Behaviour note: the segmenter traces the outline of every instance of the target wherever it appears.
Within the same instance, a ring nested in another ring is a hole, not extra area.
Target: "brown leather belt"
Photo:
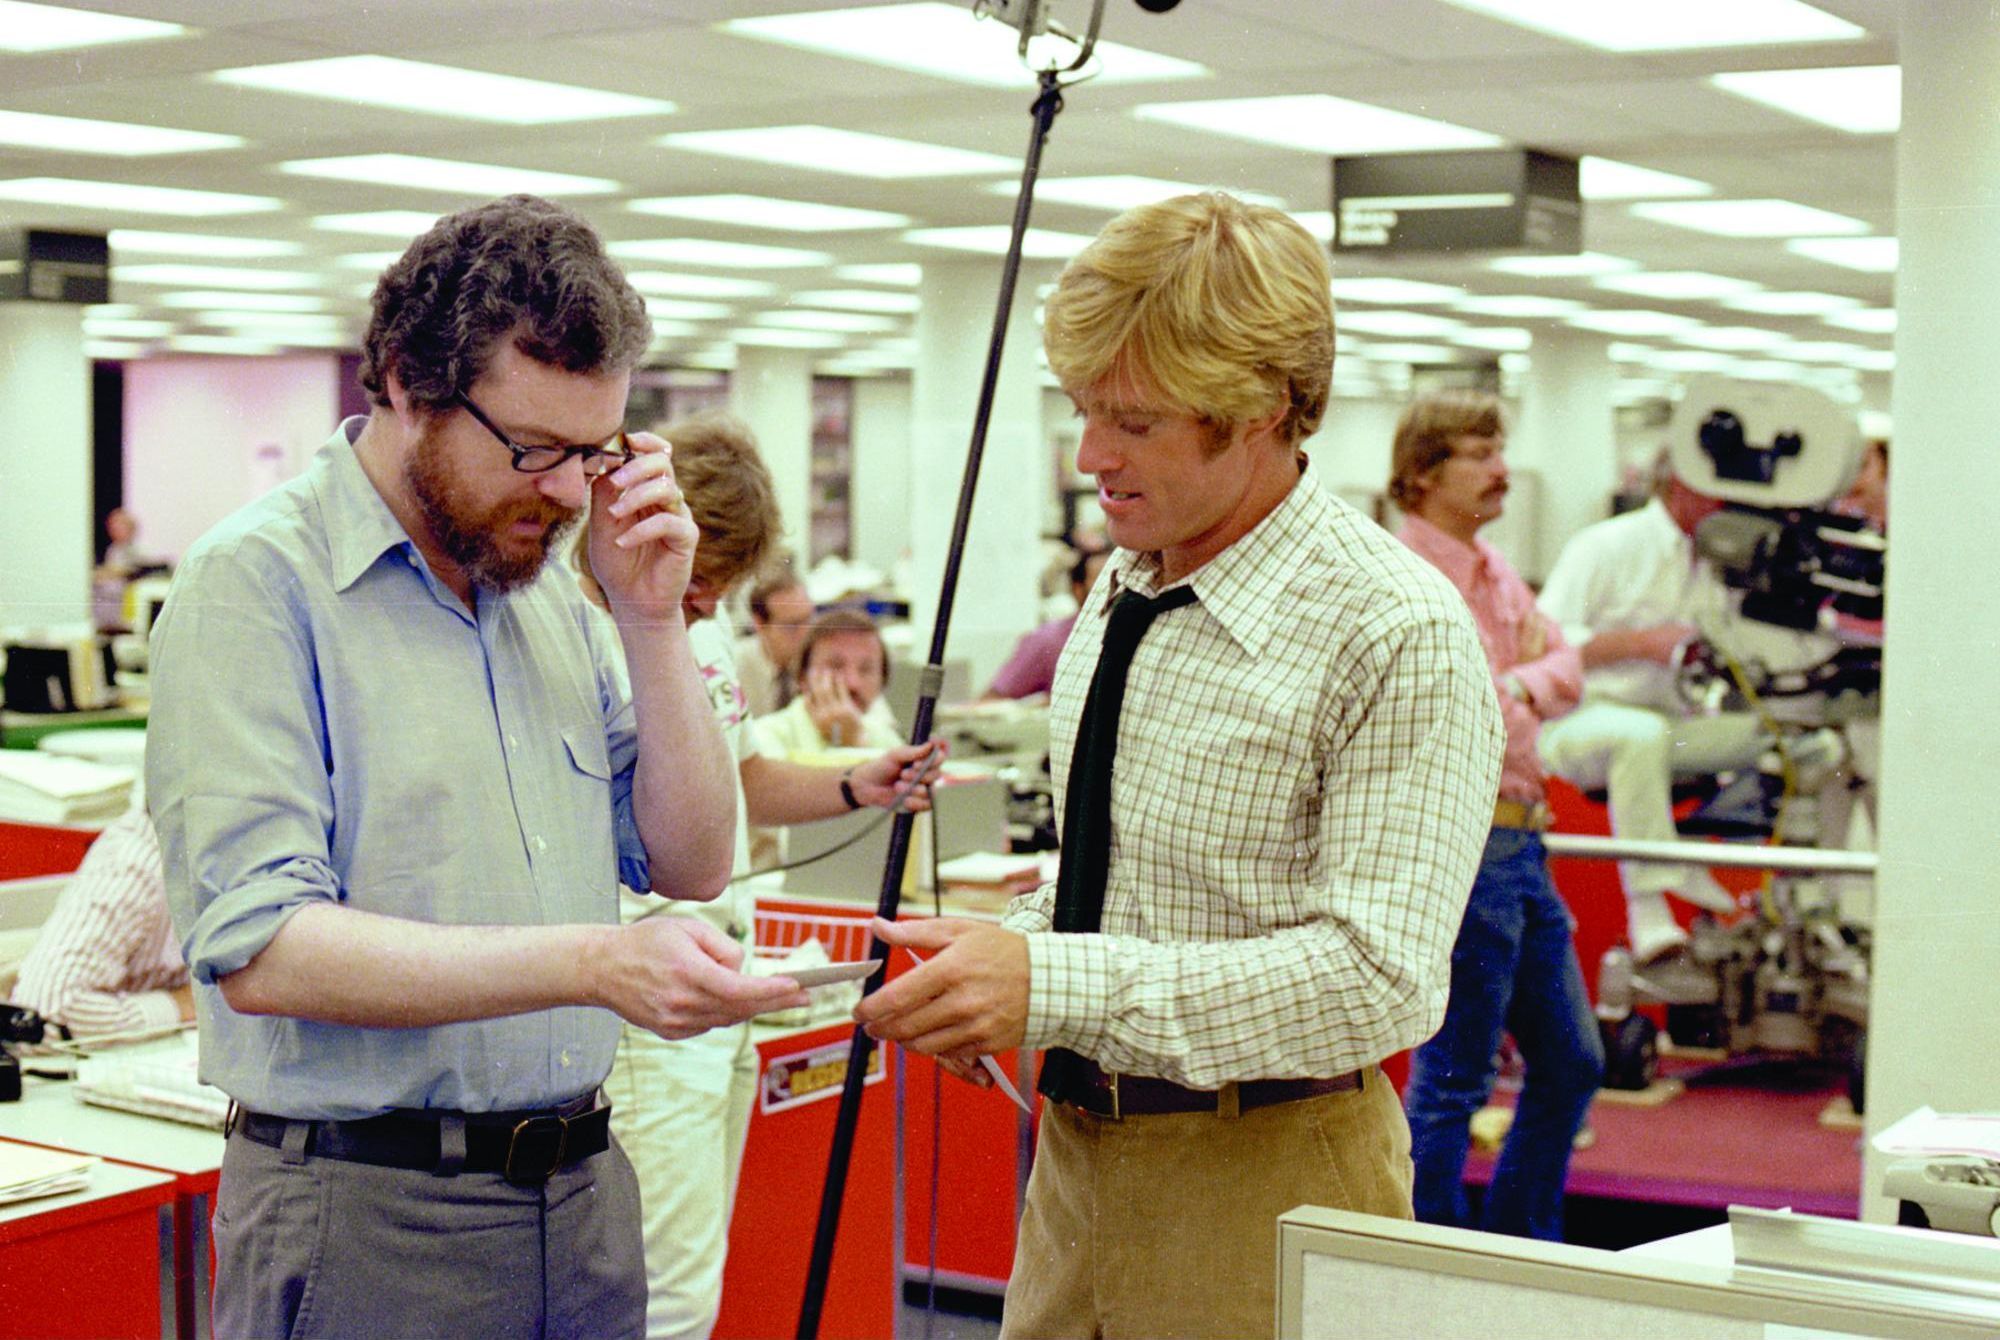
[[[1259,1108],[1363,1088],[1362,1072],[1312,1079],[1262,1079],[1227,1083],[1217,1090],[1192,1089],[1160,1078],[1107,1073],[1092,1060],[1065,1049],[1054,1049],[1045,1055],[1038,1090],[1047,1097],[1099,1116],[1120,1119],[1131,1116],[1182,1113],[1204,1113],[1229,1116]]]
[[[1502,798],[1496,802],[1492,827],[1539,832],[1547,831],[1553,825],[1553,813],[1545,802],[1538,801],[1531,804]]]

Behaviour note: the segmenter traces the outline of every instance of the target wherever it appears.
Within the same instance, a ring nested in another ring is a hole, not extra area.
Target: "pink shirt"
[[[1582,692],[1582,668],[1579,652],[1565,642],[1559,626],[1538,610],[1533,592],[1497,549],[1481,540],[1465,543],[1419,517],[1407,515],[1397,538],[1447,576],[1465,599],[1476,624],[1495,682],[1507,735],[1499,796],[1529,804],[1544,798],[1543,772],[1536,745],[1541,722],[1574,709]],[[1502,683],[1509,674],[1523,687],[1527,701],[1515,696]]]

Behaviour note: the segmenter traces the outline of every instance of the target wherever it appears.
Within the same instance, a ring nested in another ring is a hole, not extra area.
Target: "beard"
[[[466,489],[436,435],[426,429],[405,463],[405,479],[437,544],[474,586],[500,595],[528,584],[538,575],[553,548],[572,530],[581,517],[581,509],[568,509],[540,496],[505,501],[481,510],[466,502]],[[511,527],[522,520],[542,524],[541,535],[534,541],[514,540]]]

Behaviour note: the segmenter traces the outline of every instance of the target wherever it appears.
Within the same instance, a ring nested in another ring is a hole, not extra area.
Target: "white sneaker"
[[[1674,920],[1662,894],[1653,892],[1628,897],[1628,921],[1633,960],[1639,964],[1651,963],[1685,947],[1690,937]]]

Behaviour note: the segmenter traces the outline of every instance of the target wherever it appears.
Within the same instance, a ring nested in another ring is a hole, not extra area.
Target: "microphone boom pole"
[[[913,744],[928,741],[944,676],[944,654],[1020,262],[1042,150],[1054,119],[1062,107],[1060,70],[1040,71],[1040,93],[1032,107],[1034,122],[1003,269],[998,301],[926,664],[921,673],[918,700],[910,737]],[[853,1032],[796,1334],[798,1340],[816,1340],[842,1207],[872,1039],[858,1024]],[[876,914],[892,922],[898,913],[914,818],[906,809],[894,815]],[[879,964],[863,990],[870,992],[881,983],[890,945],[871,937],[870,956]],[[1090,55],[1087,44],[1077,66]]]

